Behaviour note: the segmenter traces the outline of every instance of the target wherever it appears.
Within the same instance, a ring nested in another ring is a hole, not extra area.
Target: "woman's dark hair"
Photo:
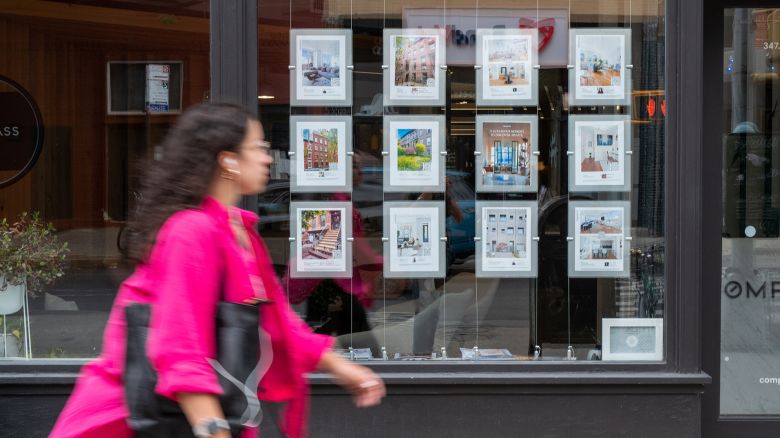
[[[147,168],[147,172],[142,180],[141,194],[129,227],[129,257],[137,261],[145,260],[160,228],[169,217],[179,211],[198,207],[206,195],[211,183],[220,171],[217,161],[218,154],[223,151],[237,151],[246,134],[248,122],[256,119],[238,105],[205,103],[192,107],[183,113],[168,133]]]

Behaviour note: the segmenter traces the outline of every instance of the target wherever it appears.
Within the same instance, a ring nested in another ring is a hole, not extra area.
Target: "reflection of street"
[[[115,268],[106,267],[96,264],[89,267],[71,267],[62,278],[45,290],[45,294],[41,294],[30,301],[30,309],[33,356],[37,358],[94,358],[100,353],[103,331],[119,285],[132,272],[130,266],[122,264]]]
[[[414,354],[421,359],[430,359],[432,352],[439,353],[444,345],[450,358],[459,358],[461,354],[459,347],[473,346],[477,331],[482,342],[479,348],[509,348],[512,353],[521,356],[525,355],[530,344],[531,326],[529,318],[531,302],[530,295],[536,280],[518,279],[476,279],[473,271],[454,274],[443,285],[435,287],[433,282],[418,282],[416,295],[405,294],[383,300],[368,315],[372,331],[365,333],[356,332],[339,338],[338,343],[346,347],[367,344],[366,338],[382,339],[391,360],[398,352],[401,356]],[[478,294],[475,285],[478,281],[479,287]],[[374,352],[375,356],[379,357],[379,352]]]

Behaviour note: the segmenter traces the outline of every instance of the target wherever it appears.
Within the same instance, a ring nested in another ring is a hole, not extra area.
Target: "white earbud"
[[[238,165],[238,164],[237,160],[230,158],[225,158],[223,161],[223,163],[227,166],[232,168],[236,168]]]

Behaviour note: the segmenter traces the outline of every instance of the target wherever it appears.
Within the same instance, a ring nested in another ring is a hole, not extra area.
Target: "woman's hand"
[[[386,394],[385,385],[381,378],[368,368],[351,362],[330,351],[323,355],[318,368],[322,371],[330,373],[339,384],[352,394],[353,401],[357,407],[368,407],[378,405]]]

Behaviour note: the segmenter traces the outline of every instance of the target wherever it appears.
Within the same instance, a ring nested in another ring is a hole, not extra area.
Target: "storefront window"
[[[572,2],[329,1],[324,4],[290,0],[258,3],[259,28],[258,107],[265,130],[274,147],[275,163],[268,192],[259,197],[261,228],[291,302],[314,330],[335,336],[337,348],[352,359],[397,361],[498,360],[661,361],[664,356],[664,268],[665,32],[663,0]],[[329,154],[313,164],[306,138],[324,138]],[[344,219],[343,227],[331,223],[313,230],[306,218],[320,212]]]
[[[44,223],[51,223],[56,231],[47,248],[58,248],[67,243],[63,275],[50,284],[35,288],[35,281],[27,281],[28,290],[8,286],[0,279],[1,358],[93,358],[100,353],[103,329],[119,284],[133,269],[124,256],[126,248],[123,236],[130,207],[138,195],[140,164],[154,153],[154,149],[182,109],[209,98],[209,2],[60,1],[0,1],[0,137],[0,218],[12,224],[22,215],[37,212]],[[43,277],[57,275],[57,270],[44,267],[37,272]],[[54,260],[32,254],[27,261]]]
[[[777,259],[780,248],[780,188],[777,175],[780,164],[777,133],[780,122],[776,110],[780,90],[774,57],[780,55],[780,9],[737,8],[724,11],[723,121],[722,288],[721,295],[720,414],[725,415],[780,415],[780,266]]]

